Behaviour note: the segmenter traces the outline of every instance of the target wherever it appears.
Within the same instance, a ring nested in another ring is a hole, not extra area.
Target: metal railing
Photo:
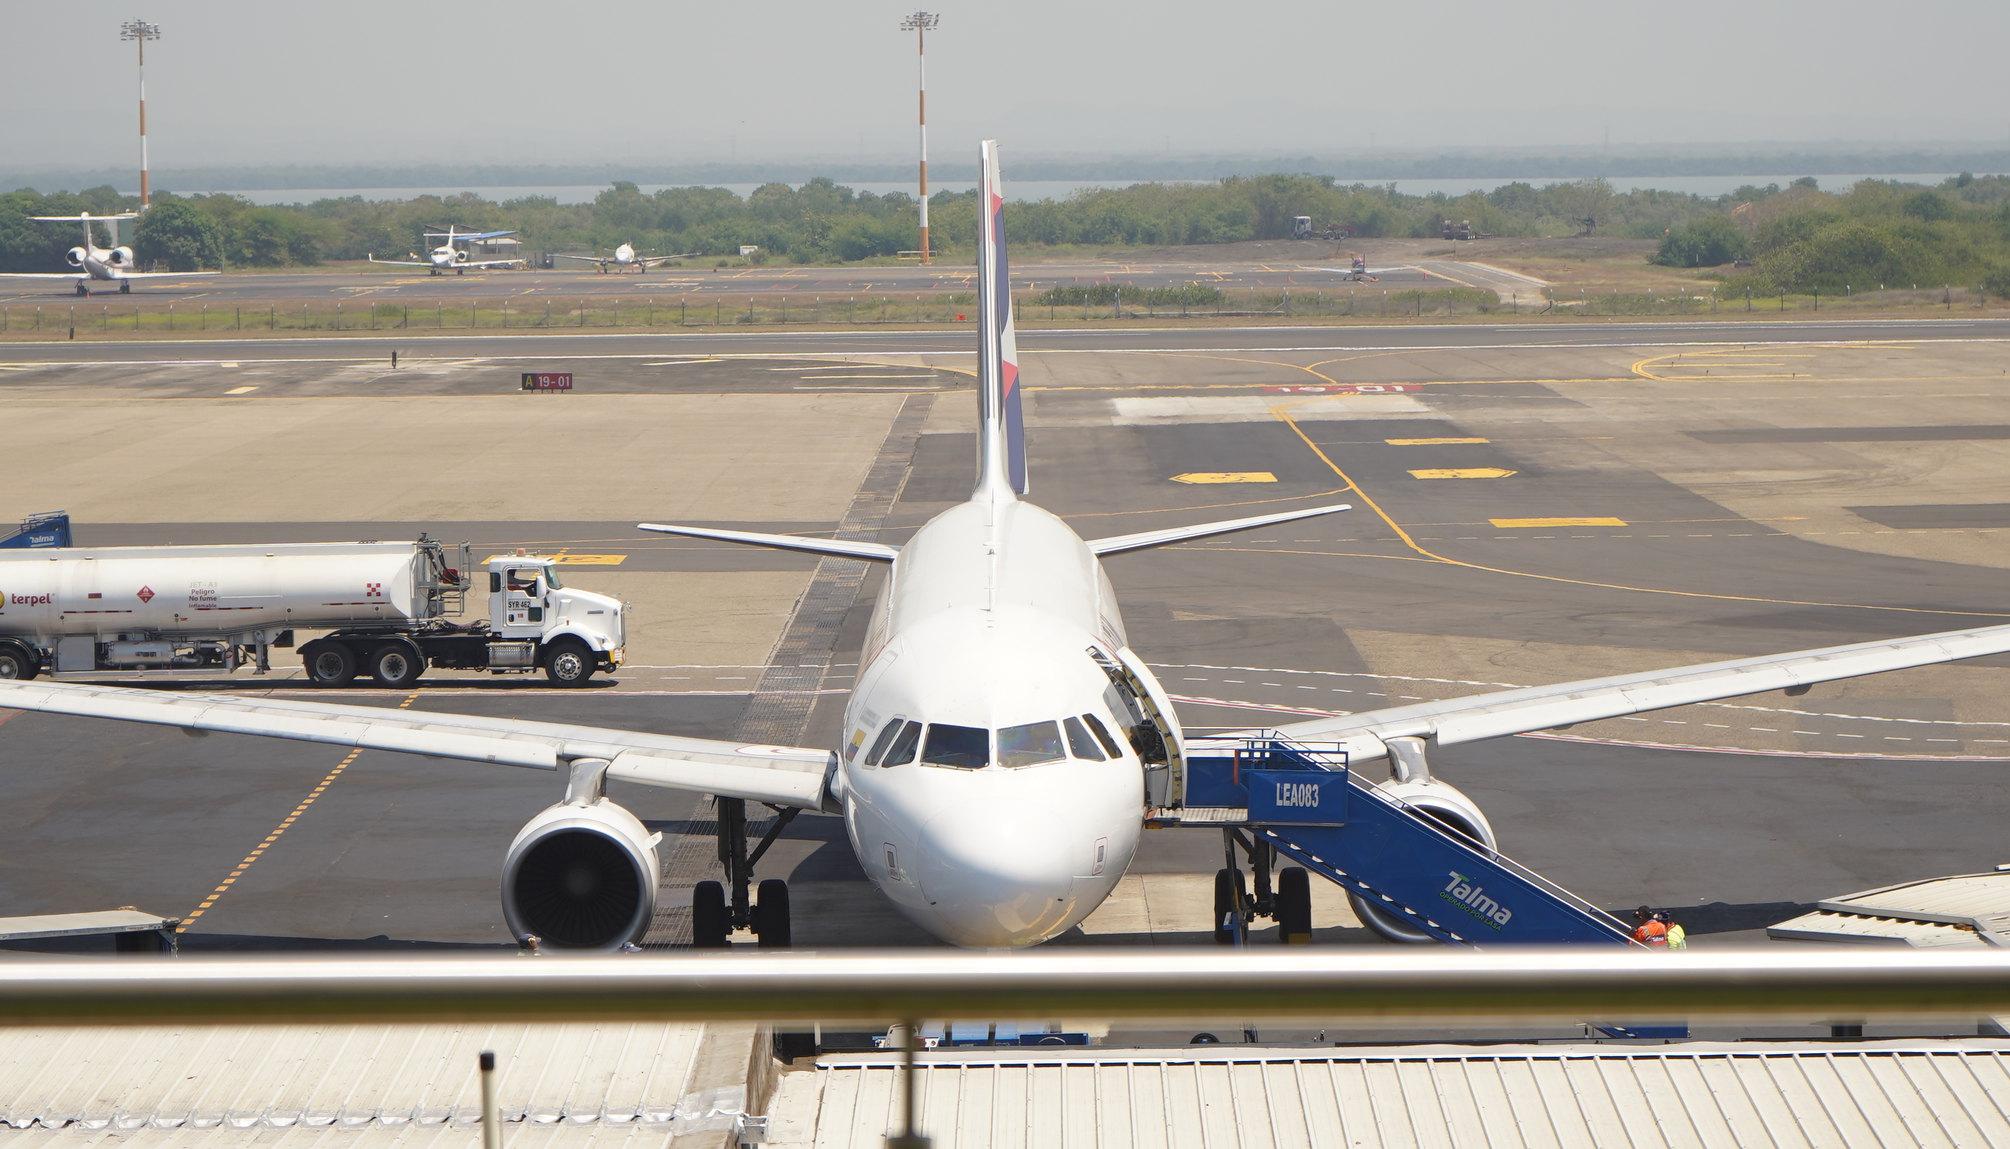
[[[1964,1021],[2010,1014],[2010,951],[1663,951],[1602,949],[1475,951],[1451,949],[1389,951],[1057,949],[1028,953],[867,951],[604,957],[244,958],[0,959],[0,1027],[99,1024],[127,1025],[605,1021],[750,1021],[875,1027],[925,1017],[1053,1017],[1235,1023],[1299,1019],[1432,1025],[1610,1017],[1649,1017],[1696,1022],[1800,1021],[1856,1024],[1873,1020]]]

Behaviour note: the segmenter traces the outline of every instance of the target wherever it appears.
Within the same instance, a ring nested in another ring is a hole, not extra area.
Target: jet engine
[[[1400,801],[1446,830],[1462,836],[1492,852],[1497,849],[1497,840],[1490,824],[1478,806],[1460,790],[1442,781],[1417,779],[1409,781],[1380,783],[1377,788],[1383,795]],[[1349,894],[1352,907],[1364,924],[1387,940],[1408,943],[1435,942],[1431,936],[1406,924],[1400,916],[1366,901],[1358,894]]]
[[[660,873],[657,840],[626,808],[602,798],[587,804],[560,803],[541,811],[519,832],[507,853],[501,882],[504,916],[513,936],[537,935],[541,942],[558,948],[612,950],[641,939],[652,920]]]
[[[87,254],[85,247],[78,246],[69,250],[66,257],[70,266],[77,268],[83,268]]]
[[[126,246],[120,246],[112,249],[107,255],[107,263],[112,266],[119,267],[132,267],[134,258],[134,254],[131,248]]]

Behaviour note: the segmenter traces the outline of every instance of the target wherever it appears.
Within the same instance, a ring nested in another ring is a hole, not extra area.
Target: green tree
[[[1746,258],[1750,251],[1750,241],[1742,230],[1727,216],[1713,214],[1669,230],[1652,260],[1657,264],[1680,267],[1713,267]]]
[[[194,206],[177,200],[155,203],[139,222],[134,246],[137,260],[144,265],[160,263],[175,271],[189,271],[222,266],[224,248],[222,230],[213,218]]]

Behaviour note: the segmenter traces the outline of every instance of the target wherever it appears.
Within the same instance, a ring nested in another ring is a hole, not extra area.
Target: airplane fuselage
[[[837,787],[851,844],[868,877],[912,920],[943,940],[966,946],[1025,946],[1047,940],[1073,927],[1105,900],[1132,860],[1143,825],[1144,767],[1125,734],[1132,721],[1091,648],[1113,655],[1126,641],[1112,589],[1097,557],[1064,522],[1030,503],[979,496],[924,524],[893,563],[870,623],[857,684],[846,710]],[[924,723],[918,739],[904,741],[896,724]]]

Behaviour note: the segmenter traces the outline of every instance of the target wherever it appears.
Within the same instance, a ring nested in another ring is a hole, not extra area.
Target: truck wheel
[[[563,687],[574,687],[584,685],[595,671],[595,659],[586,644],[575,638],[562,638],[553,643],[546,654],[545,667],[548,679],[552,684]]]
[[[409,642],[398,641],[385,644],[371,655],[370,674],[382,687],[405,688],[416,683],[425,669],[424,659]]]
[[[0,680],[30,680],[36,677],[39,671],[38,663],[27,651],[16,645],[0,645]]]
[[[309,680],[319,686],[337,687],[347,685],[355,677],[357,669],[354,654],[343,644],[336,642],[315,643],[302,653]]]

